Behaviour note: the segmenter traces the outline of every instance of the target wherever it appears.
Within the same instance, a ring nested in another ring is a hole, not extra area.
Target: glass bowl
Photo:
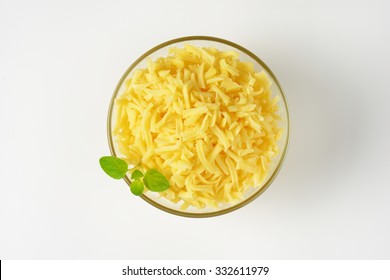
[[[188,217],[210,217],[228,213],[242,207],[255,199],[265,191],[273,181],[278,173],[285,157],[289,139],[289,116],[287,104],[283,91],[276,77],[267,65],[253,53],[241,46],[227,40],[206,36],[190,36],[175,39],[165,42],[149,50],[138,58],[125,72],[116,87],[110,102],[108,116],[108,138],[110,150],[113,156],[120,156],[111,132],[115,122],[115,100],[117,96],[120,96],[125,89],[124,81],[131,76],[136,69],[145,68],[147,64],[146,59],[150,58],[154,60],[162,56],[167,56],[169,48],[174,47],[182,47],[187,43],[201,47],[213,47],[222,50],[235,50],[239,55],[239,60],[253,63],[255,71],[265,71],[272,83],[271,89],[273,97],[279,96],[279,113],[281,120],[279,125],[284,131],[282,136],[278,143],[280,152],[274,159],[268,175],[261,185],[250,188],[244,193],[244,198],[236,204],[223,204],[218,209],[210,208],[199,209],[192,207],[185,210],[180,210],[180,203],[176,204],[162,197],[157,193],[148,191],[140,197],[152,205],[162,210],[172,214]],[[131,182],[130,178],[126,176],[124,179],[129,186]]]

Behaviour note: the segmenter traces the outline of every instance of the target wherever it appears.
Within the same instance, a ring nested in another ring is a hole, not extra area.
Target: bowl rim
[[[277,78],[268,66],[258,57],[254,53],[239,45],[228,40],[216,37],[198,35],[200,36],[189,36],[181,37],[166,41],[152,48],[144,53],[129,66],[118,82],[110,101],[107,119],[107,133],[110,151],[113,156],[117,156],[114,147],[114,142],[111,133],[112,130],[111,123],[115,100],[122,85],[128,75],[140,62],[153,53],[164,47],[177,43],[188,41],[210,41],[224,44],[237,49],[249,56],[263,67],[275,82],[280,91],[286,111],[286,127],[287,133],[285,146],[283,148],[282,154],[278,163],[271,175],[261,188],[249,197],[236,204],[224,209],[211,212],[201,213],[191,213],[173,209],[160,204],[143,194],[140,197],[153,206],[168,213],[184,217],[195,218],[203,218],[219,216],[236,210],[250,203],[260,196],[272,183],[278,174],[285,159],[289,144],[290,134],[290,119],[287,101],[283,90]],[[127,175],[123,178],[129,186],[131,182]]]

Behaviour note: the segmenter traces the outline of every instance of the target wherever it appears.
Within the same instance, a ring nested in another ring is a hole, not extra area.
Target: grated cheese
[[[162,172],[169,180],[171,187],[160,195],[176,203],[182,202],[181,208],[193,207],[200,208],[209,207],[216,208],[222,203],[234,203],[242,199],[242,195],[249,188],[259,186],[268,174],[273,159],[279,152],[277,142],[283,133],[278,124],[280,117],[277,112],[279,97],[273,97],[270,90],[271,82],[265,72],[255,72],[253,64],[240,61],[238,53],[234,51],[220,51],[214,48],[201,48],[186,44],[183,48],[170,48],[168,57],[161,57],[154,61],[148,59],[146,69],[137,69],[131,77],[125,81],[126,91],[116,99],[116,121],[113,133],[121,155],[129,164],[140,165],[145,169],[155,168]]]

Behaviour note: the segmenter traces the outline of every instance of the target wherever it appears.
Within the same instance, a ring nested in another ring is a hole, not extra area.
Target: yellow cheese
[[[214,48],[201,48],[188,44],[181,48],[172,48],[167,57],[161,57],[154,61],[149,58],[145,69],[137,69],[131,78],[125,81],[126,90],[115,100],[116,115],[113,133],[120,153],[130,164],[140,165],[145,169],[158,168],[168,179],[172,187],[160,194],[175,203],[180,203],[183,210],[189,207],[202,208],[207,207],[218,208],[221,203],[234,203],[242,198],[244,193],[250,188],[258,186],[266,178],[274,158],[279,152],[277,142],[283,132],[278,124],[280,119],[278,108],[279,98],[272,95],[270,80],[265,72],[255,72],[253,64],[240,61],[238,53],[234,51],[220,51]]]

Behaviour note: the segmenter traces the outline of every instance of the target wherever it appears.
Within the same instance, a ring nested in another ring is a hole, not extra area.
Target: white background
[[[389,3],[385,1],[323,1],[220,1],[28,1],[0,0],[0,258],[15,259],[193,259],[203,258],[220,259],[390,259],[390,170],[389,93],[390,37]],[[158,210],[130,194],[126,183],[108,178],[99,168],[98,157],[109,153],[106,135],[106,116],[110,97],[121,75],[134,60],[148,49],[166,40],[188,35],[211,35],[231,40],[251,50],[266,62],[280,80],[289,101],[292,122],[290,147],[284,166],[272,186],[254,202],[235,212],[215,218],[195,219],[177,217]]]

